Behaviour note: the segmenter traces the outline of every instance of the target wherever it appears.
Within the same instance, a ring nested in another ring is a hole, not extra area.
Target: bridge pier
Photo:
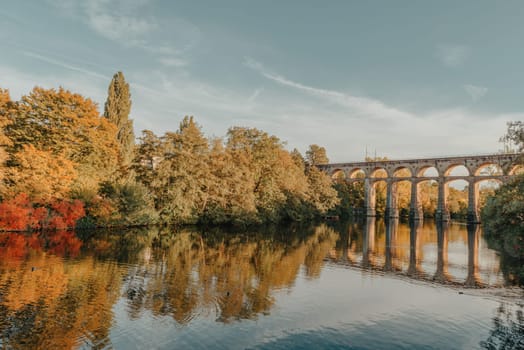
[[[365,178],[364,182],[365,198],[365,206],[366,216],[371,217],[375,217],[376,215],[375,204],[376,203],[375,198],[376,200],[375,195],[376,195],[374,185],[369,178]]]
[[[468,210],[467,219],[468,223],[480,223],[480,217],[478,211],[478,202],[479,192],[478,185],[473,178],[468,181]]]
[[[423,213],[422,208],[419,197],[418,187],[418,183],[415,179],[411,179],[411,194],[410,215],[409,213],[410,220],[422,220],[423,218]]]
[[[397,205],[397,183],[392,181],[390,178],[387,182],[387,189],[386,204],[385,217],[388,218],[397,218],[399,217],[399,213]]]
[[[444,179],[440,178],[438,180],[438,194],[436,216],[437,221],[450,221],[450,216],[449,211],[447,205],[447,197],[448,191]]]

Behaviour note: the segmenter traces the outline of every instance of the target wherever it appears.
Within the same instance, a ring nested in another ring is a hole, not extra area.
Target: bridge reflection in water
[[[426,222],[416,221],[402,224],[399,219],[379,220],[372,216],[359,223],[351,223],[336,230],[341,234],[337,245],[330,253],[328,260],[332,263],[341,264],[361,269],[368,272],[393,274],[435,283],[466,287],[501,286],[504,282],[499,270],[499,258],[494,251],[488,249],[481,238],[482,230],[479,224],[464,224],[445,222]]]

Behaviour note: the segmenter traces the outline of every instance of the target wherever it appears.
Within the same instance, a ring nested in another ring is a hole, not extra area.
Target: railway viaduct
[[[475,223],[480,221],[478,211],[479,183],[486,180],[495,180],[501,183],[509,181],[519,170],[518,160],[521,154],[491,154],[487,155],[460,156],[398,160],[387,160],[341,163],[317,165],[334,179],[343,179],[349,182],[363,181],[365,192],[365,216],[375,216],[376,190],[376,183],[385,182],[387,186],[386,217],[398,217],[399,213],[397,205],[397,184],[402,181],[407,181],[411,183],[410,218],[414,220],[419,220],[423,218],[419,186],[424,181],[435,181],[438,185],[438,194],[436,214],[437,220],[448,221],[450,217],[447,203],[448,183],[455,180],[465,180],[468,185],[468,222]],[[456,167],[466,168],[466,174],[457,175],[452,173]],[[432,169],[431,174],[427,175],[428,169]]]

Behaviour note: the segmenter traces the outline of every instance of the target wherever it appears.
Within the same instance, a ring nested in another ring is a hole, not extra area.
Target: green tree
[[[207,183],[209,174],[208,158],[209,148],[207,139],[203,135],[199,126],[192,117],[185,117],[181,123],[178,132],[168,132],[162,138],[162,156],[155,168],[155,176],[151,184],[155,195],[156,206],[164,220],[175,223],[195,223],[200,215],[206,208],[209,188]]]
[[[306,159],[307,163],[311,166],[317,166],[315,165],[325,164],[329,163],[329,160],[326,154],[326,151],[324,147],[319,146],[315,144],[311,144],[306,152]]]
[[[276,222],[282,220],[285,216],[285,208],[288,197],[292,194],[306,199],[307,193],[307,183],[302,169],[298,167],[289,153],[284,149],[281,141],[276,137],[254,128],[247,128],[235,127],[228,130],[227,150],[232,154],[234,160],[248,167],[250,174],[249,181],[252,181],[253,191],[255,198],[255,204],[261,221],[271,221]]]
[[[501,255],[501,268],[507,279],[511,283],[524,285],[524,174],[520,174],[510,182],[503,185],[495,191],[493,196],[487,198],[486,204],[482,210],[481,214],[487,241],[490,246],[500,251]],[[508,123],[508,131],[505,136],[513,141],[520,151],[524,149],[524,123],[520,122]]]
[[[337,190],[332,187],[332,181],[326,174],[315,167],[311,167],[308,172],[309,194],[311,203],[320,214],[325,214],[330,209],[334,207],[340,203],[340,200],[337,195]]]
[[[503,143],[504,147],[504,152],[511,152],[516,151],[520,152],[524,151],[524,121],[512,121],[507,123],[507,130],[505,134],[499,140],[499,142]]]
[[[134,226],[139,225],[151,224],[156,222],[157,217],[151,196],[145,186],[139,183],[128,182],[118,183],[106,182],[101,184],[100,193],[103,197],[108,199],[113,207],[117,209],[114,213],[111,219],[111,224],[116,225]]]
[[[163,144],[161,139],[150,130],[143,130],[142,135],[139,139],[139,143],[136,149],[135,155],[132,166],[137,180],[146,186],[150,190],[152,190],[152,184],[156,176],[156,167],[158,163],[162,158],[163,154]]]
[[[236,225],[243,225],[255,222],[258,220],[255,202],[254,185],[249,165],[245,158],[235,158],[233,154],[226,149],[221,139],[214,139],[212,143],[209,160],[210,173],[208,177],[208,200],[201,221],[205,223],[213,223],[217,224],[232,223]]]
[[[135,145],[135,137],[133,129],[133,121],[129,117],[131,109],[131,97],[129,89],[129,85],[126,81],[122,72],[118,72],[113,76],[108,89],[108,96],[105,103],[104,116],[111,122],[117,126],[117,139],[120,145],[120,158],[121,166],[125,169],[130,165],[133,158],[133,154]]]

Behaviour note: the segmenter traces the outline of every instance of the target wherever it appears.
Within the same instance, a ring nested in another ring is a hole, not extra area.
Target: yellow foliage
[[[33,200],[46,202],[53,198],[65,198],[73,181],[77,178],[77,172],[74,167],[74,163],[63,157],[54,155],[49,152],[38,150],[32,145],[23,145],[22,150],[18,152],[14,155],[14,160],[18,166],[9,168],[7,174],[8,179],[11,184],[7,191],[9,196],[13,196],[19,193],[27,193]]]

